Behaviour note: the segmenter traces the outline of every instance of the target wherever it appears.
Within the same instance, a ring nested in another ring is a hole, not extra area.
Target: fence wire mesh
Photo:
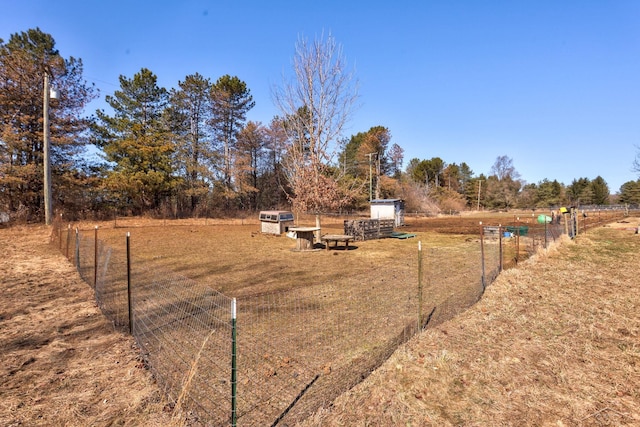
[[[265,421],[252,417],[270,414],[269,420],[282,419],[290,423],[304,419],[321,406],[331,401],[341,393],[367,376],[369,372],[379,366],[399,344],[407,340],[416,331],[416,296],[405,283],[385,283],[384,274],[376,274],[377,278],[359,288],[338,282],[320,286],[302,287],[289,291],[238,299],[239,347],[244,348],[262,348],[244,355],[245,367],[254,366],[247,377],[258,381],[259,387],[251,385],[245,391],[250,408],[260,408],[252,415],[242,414],[250,421],[259,424]],[[287,411],[288,406],[296,400],[295,406]],[[255,337],[268,337],[268,341],[259,340]],[[313,387],[302,393],[313,381]]]
[[[568,229],[564,223],[504,226],[489,234],[479,228],[477,235],[456,246],[426,248],[420,252],[421,262],[391,262],[373,267],[367,282],[356,285],[335,280],[313,285],[301,284],[288,290],[261,294],[237,296],[237,419],[239,425],[295,425],[359,382],[388,358],[395,349],[423,328],[444,322],[476,303],[502,269],[514,264],[557,239]],[[231,391],[232,343],[231,298],[212,289],[216,283],[201,283],[157,267],[128,267],[124,241],[121,249],[110,247],[98,239],[96,230],[76,230],[59,222],[54,223],[51,240],[76,266],[81,277],[94,288],[98,305],[116,327],[130,327],[146,361],[173,404],[195,425],[229,425],[231,421]],[[615,213],[577,222],[572,232],[580,232],[623,215]],[[131,302],[129,306],[128,279],[131,285]]]
[[[472,241],[460,246],[427,248],[425,252],[425,288],[423,292],[423,308],[422,313],[423,327],[439,324],[452,318],[477,302],[483,294],[486,283],[483,279],[482,272],[482,250],[477,241]],[[492,250],[485,250],[485,256],[494,255],[492,265],[498,266],[498,262],[496,257],[497,247]]]
[[[171,272],[159,270],[134,269],[132,273],[132,302],[133,334],[142,350],[146,360],[173,403],[179,404],[180,409],[186,412],[190,420],[228,424],[230,403],[231,335],[231,303],[232,299],[194,281]]]

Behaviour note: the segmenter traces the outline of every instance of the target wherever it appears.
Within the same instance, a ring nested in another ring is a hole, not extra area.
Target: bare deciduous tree
[[[298,211],[313,212],[316,216],[316,226],[320,228],[320,212],[327,210],[334,210],[348,202],[352,196],[339,185],[340,168],[332,167],[339,150],[339,141],[343,128],[351,116],[358,97],[357,83],[345,63],[341,47],[330,34],[326,39],[322,35],[311,43],[305,38],[301,37],[296,44],[293,66],[294,75],[292,79],[284,79],[282,86],[273,88],[273,100],[283,114],[288,141],[288,148],[283,164],[292,192],[288,196]]]
[[[491,174],[496,176],[499,181],[509,178],[515,180],[519,180],[520,176],[513,165],[513,160],[506,155],[502,155],[497,157],[491,169]]]
[[[486,203],[495,208],[510,208],[515,205],[519,192],[523,184],[518,173],[513,165],[513,160],[505,155],[496,158],[495,162],[491,169],[491,175],[487,181],[486,198]]]

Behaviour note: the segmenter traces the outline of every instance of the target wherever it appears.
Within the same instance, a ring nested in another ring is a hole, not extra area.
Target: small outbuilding
[[[288,211],[261,211],[259,217],[261,224],[261,232],[269,234],[282,234],[288,231],[289,227],[292,227],[294,223],[294,216],[292,212]]]
[[[400,199],[375,199],[370,201],[371,219],[393,219],[395,227],[404,225],[404,201]]]

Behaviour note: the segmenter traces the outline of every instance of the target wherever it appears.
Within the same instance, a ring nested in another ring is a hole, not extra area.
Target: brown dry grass
[[[125,233],[131,231],[134,267],[162,268],[173,271],[239,299],[238,321],[243,330],[243,339],[253,336],[267,338],[269,357],[303,364],[313,374],[327,371],[309,393],[317,401],[329,401],[354,384],[385,359],[396,346],[390,347],[407,325],[416,323],[416,307],[406,308],[415,301],[417,290],[417,242],[419,238],[430,245],[463,248],[457,252],[449,250],[446,258],[441,256],[437,261],[441,275],[450,275],[457,267],[459,275],[468,273],[461,268],[469,256],[469,250],[474,251],[472,259],[476,261],[470,268],[476,275],[471,286],[477,290],[480,286],[479,245],[467,236],[420,231],[418,238],[409,240],[388,239],[352,243],[348,251],[342,246],[337,250],[302,253],[294,251],[295,242],[285,237],[260,234],[257,220],[250,224],[203,224],[196,221],[156,221],[137,219],[126,227],[122,219],[116,229],[110,224],[102,224],[99,237],[122,247]],[[276,393],[278,386],[269,372],[252,380],[250,393],[264,395],[264,399]],[[461,304],[469,304],[463,290],[441,286],[438,292],[429,293],[429,305],[448,299],[455,293],[465,298]],[[343,220],[325,220],[323,226],[324,233],[339,233]],[[318,405],[298,403],[296,418],[315,410]],[[293,397],[278,392],[288,404],[305,384],[293,385],[288,392],[294,392]],[[461,289],[470,286],[469,281],[461,280],[456,285]],[[279,415],[264,411],[265,422]],[[246,342],[239,344],[247,355],[250,350]],[[277,301],[278,309],[270,308],[269,301]],[[435,264],[436,259],[428,259],[428,263]],[[284,372],[279,372],[277,378],[284,377]]]
[[[0,376],[0,426],[16,426],[91,425],[95,426],[128,425],[166,425],[167,416],[164,412],[161,393],[142,364],[132,338],[114,331],[95,305],[91,289],[80,279],[74,269],[49,243],[48,229],[44,227],[0,229]]]
[[[478,304],[457,318],[418,336],[396,353],[364,382],[336,400],[331,407],[319,412],[303,425],[360,426],[573,426],[640,425],[640,313],[638,287],[640,237],[623,225],[599,228],[538,255],[520,267],[504,272],[489,289]],[[632,218],[627,223],[638,224],[638,218]]]
[[[426,332],[402,348],[366,381],[308,420],[307,425],[604,425],[605,420],[618,425],[640,423],[638,412],[638,310],[635,260],[637,240],[623,223],[618,229],[602,229],[565,244],[563,251],[552,251],[503,274],[478,305],[458,319]],[[159,390],[139,363],[132,339],[110,329],[93,303],[92,289],[80,281],[74,269],[46,243],[46,228],[0,229],[1,271],[0,341],[3,367],[0,387],[0,425],[108,425],[115,424],[146,425],[174,423],[163,411]],[[99,236],[123,247],[125,231],[131,229],[136,262],[160,264],[217,289],[239,295],[252,295],[311,284],[331,284],[337,280],[370,293],[372,269],[396,269],[389,278],[375,276],[375,285],[415,279],[416,239],[356,242],[357,249],[304,254],[292,252],[293,240],[259,234],[257,221],[230,221],[226,225],[118,220],[119,229],[103,223]],[[440,246],[465,243],[469,238],[459,234],[442,235],[431,231],[461,219],[452,218],[427,222],[408,219],[407,231],[416,231],[419,239]],[[323,220],[326,232],[340,232],[340,221]],[[471,229],[477,228],[478,217],[462,218]]]

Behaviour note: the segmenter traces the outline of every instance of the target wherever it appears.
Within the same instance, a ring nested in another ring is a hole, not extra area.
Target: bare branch
[[[288,145],[283,163],[286,175],[294,194],[292,198],[295,204],[308,210],[318,212],[324,209],[333,209],[343,203],[348,198],[340,188],[333,172],[340,168],[331,168],[340,147],[340,137],[345,125],[352,115],[358,96],[357,84],[352,73],[347,69],[341,48],[330,34],[325,40],[322,36],[311,43],[304,37],[300,37],[296,43],[292,79],[283,78],[283,86],[274,88],[273,97],[275,104],[282,112]]]

